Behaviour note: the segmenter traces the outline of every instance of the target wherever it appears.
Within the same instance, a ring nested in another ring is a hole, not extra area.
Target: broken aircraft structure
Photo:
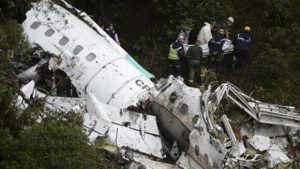
[[[75,110],[84,113],[84,127],[89,138],[92,143],[99,138],[105,138],[108,144],[116,146],[123,159],[128,162],[126,167],[130,169],[138,168],[157,169],[179,169],[264,168],[275,168],[282,165],[295,165],[292,159],[297,156],[297,151],[290,152],[290,149],[297,150],[300,142],[299,138],[300,118],[294,107],[264,103],[254,99],[244,93],[230,83],[225,83],[215,88],[210,86],[203,93],[197,88],[187,86],[180,77],[176,78],[171,76],[166,79],[161,79],[154,83],[150,80],[153,76],[139,65],[134,59],[106,34],[87,14],[75,8],[63,1],[59,5],[47,0],[42,0],[41,2],[33,4],[33,8],[26,13],[27,17],[23,24],[24,34],[32,46],[38,48],[33,57],[37,59],[37,64],[18,74],[18,78],[26,84],[20,89],[23,94],[18,97],[19,106],[23,109],[27,108],[26,99],[35,98],[44,98],[47,103],[45,107],[56,110],[63,111]],[[57,70],[70,80],[71,91],[60,96],[47,96],[35,86],[43,80],[49,87],[48,92],[57,89],[61,81],[57,81]],[[52,77],[45,80],[40,70],[45,66]]]

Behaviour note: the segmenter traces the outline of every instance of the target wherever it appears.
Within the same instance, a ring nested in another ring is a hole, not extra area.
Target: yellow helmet
[[[244,29],[244,31],[246,31],[250,32],[251,28],[249,26],[245,26]]]

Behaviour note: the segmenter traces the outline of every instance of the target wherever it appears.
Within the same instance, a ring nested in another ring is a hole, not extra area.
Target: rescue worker
[[[184,50],[183,46],[184,38],[183,36],[179,36],[177,40],[170,45],[169,53],[168,58],[169,65],[170,75],[172,75],[176,77],[181,75],[181,68],[180,57],[183,57],[184,55]]]
[[[184,41],[183,44],[187,45],[189,41],[189,36],[191,29],[189,26],[184,26],[182,30],[180,32],[178,36],[179,37],[180,36],[184,37]]]
[[[223,29],[225,33],[225,38],[229,39],[230,30],[229,30],[231,26],[232,26],[234,22],[234,18],[232,17],[228,17],[228,18],[217,21],[214,28],[212,32],[213,32],[213,35],[216,35],[220,29]]]
[[[119,39],[117,34],[113,27],[113,25],[111,22],[109,25],[105,30],[108,35],[116,42],[120,45]]]
[[[249,26],[245,26],[243,31],[240,33],[238,33],[236,38],[234,41],[235,51],[236,59],[236,63],[235,68],[240,68],[240,67],[245,65],[249,62],[250,58],[249,51],[249,45],[251,41],[250,32],[251,28]]]
[[[206,20],[204,23],[204,25],[200,30],[197,37],[197,40],[201,46],[202,45],[208,43],[211,38],[212,40],[212,35],[211,31],[214,26],[215,25],[211,24]]]
[[[184,38],[183,43],[184,51],[184,53],[188,45],[189,40],[189,36],[191,29],[189,26],[184,26],[180,33],[179,33],[178,37],[180,37],[180,36]],[[187,58],[183,56],[185,55],[179,57],[181,66],[181,76],[185,79],[187,78],[188,74],[188,63],[187,59]]]
[[[200,42],[196,40],[195,45],[194,45],[190,47],[189,48],[186,53],[187,58],[188,60],[189,66],[189,77],[188,81],[191,85],[192,84],[197,80],[195,77],[195,73],[200,73],[201,67],[201,61],[203,53],[203,51],[201,47],[199,46]]]
[[[208,44],[209,49],[211,56],[210,54],[209,68],[215,67],[217,77],[218,77],[221,69],[221,66],[222,60],[224,56],[223,51],[222,49],[226,39],[225,38],[224,33],[225,33],[223,29],[220,29],[218,33],[210,40]]]

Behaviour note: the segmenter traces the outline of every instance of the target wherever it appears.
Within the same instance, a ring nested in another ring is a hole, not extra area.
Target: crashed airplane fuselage
[[[67,74],[78,91],[83,98],[89,91],[101,102],[109,104],[122,108],[137,104],[139,100],[148,99],[148,91],[153,87],[153,83],[148,79],[151,75],[136,64],[129,54],[119,46],[101,29],[97,29],[97,32],[85,23],[63,8],[47,1],[36,4],[27,14],[27,18],[23,24],[24,31],[28,38],[28,41],[39,46],[45,51],[57,56],[50,59],[49,66],[52,69],[59,68]]]
[[[84,116],[84,125],[91,141],[100,136],[108,136],[108,142],[117,146],[124,159],[134,162],[147,168],[183,168],[187,169],[194,168],[252,168],[256,167],[261,168],[273,168],[276,164],[289,162],[290,158],[286,156],[287,136],[295,137],[294,142],[297,142],[300,118],[292,107],[267,104],[257,101],[246,95],[231,84],[223,84],[212,93],[210,86],[203,94],[199,89],[186,86],[181,78],[175,78],[171,76],[167,79],[161,79],[155,84],[150,80],[153,76],[136,63],[127,52],[116,43],[96,24],[84,13],[61,1],[64,8],[46,0],[38,3],[26,14],[27,18],[23,23],[24,33],[30,43],[53,55],[48,61],[49,69],[53,71],[59,69],[66,73],[82,98],[78,101],[87,106],[87,111]],[[236,106],[243,116],[244,123],[237,126],[237,121],[231,120],[233,111],[226,111],[225,106]],[[48,97],[47,101],[52,104],[59,104],[72,98],[61,99],[53,97]],[[255,150],[254,156],[249,158],[248,149]],[[267,148],[261,148],[260,141],[266,142]],[[274,138],[280,147],[269,140],[270,137]],[[140,107],[138,112],[127,107]],[[171,158],[173,163],[163,162],[167,158]],[[68,108],[75,106],[78,100],[72,104],[68,104]],[[250,124],[257,125],[249,129]],[[274,132],[275,129],[281,131],[278,133]],[[70,10],[78,16],[73,15]],[[29,72],[35,71],[31,68]]]

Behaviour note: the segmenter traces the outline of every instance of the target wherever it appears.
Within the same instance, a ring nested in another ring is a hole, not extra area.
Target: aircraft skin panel
[[[269,163],[267,168],[271,168],[278,163],[291,161],[285,153],[286,148],[289,143],[296,144],[300,137],[298,132],[300,118],[293,107],[263,103],[248,96],[230,83],[223,84],[212,92],[210,84],[203,94],[199,89],[186,86],[181,77],[175,78],[171,76],[167,79],[161,79],[156,82],[155,87],[150,79],[154,76],[148,72],[102,30],[87,14],[72,7],[68,7],[75,15],[47,0],[43,0],[37,4],[26,14],[27,18],[23,23],[24,35],[28,37],[29,43],[34,43],[45,51],[53,55],[49,60],[38,48],[39,56],[47,62],[50,70],[60,69],[67,74],[82,98],[50,97],[45,98],[47,102],[44,106],[48,109],[66,111],[70,110],[84,113],[84,127],[92,143],[99,136],[106,137],[109,143],[116,145],[123,158],[132,163],[149,168],[177,168],[190,169],[203,168],[207,169],[216,168],[230,168],[243,167],[251,168],[257,161]],[[229,117],[222,121],[218,120],[220,115],[231,113],[225,111],[226,105],[239,107],[251,118],[246,121],[237,132],[255,141],[251,147],[257,150],[255,156],[260,158],[260,152],[268,147],[266,158],[257,160],[247,159],[247,155],[241,156],[251,144],[237,141],[234,130],[234,125],[229,124]],[[40,97],[47,97],[34,90],[34,81],[21,88],[22,95],[17,98],[17,104],[22,109],[29,107],[23,98],[30,99],[36,95]],[[140,162],[131,157],[131,154],[145,155],[147,160],[141,158]],[[167,164],[166,154],[176,162],[177,166]],[[227,45],[223,45],[228,47],[227,53],[232,51],[233,47],[230,40]],[[140,102],[147,102],[136,108],[137,112],[130,108],[140,104]],[[274,139],[278,145],[270,142],[270,138]],[[258,133],[264,136],[256,140]],[[146,115],[146,111],[157,116]],[[222,102],[223,98],[230,102]],[[298,126],[293,129],[289,126]],[[248,126],[258,123],[253,127]],[[282,125],[275,128],[274,125]],[[264,145],[267,140],[268,146]],[[30,75],[30,71],[25,72]]]
[[[166,133],[171,134],[173,138],[179,143],[179,147],[181,147],[180,143],[181,144],[187,144],[188,142],[189,146],[184,145],[183,147],[189,147],[188,153],[201,167],[206,168],[212,168],[216,167],[221,168],[223,160],[227,152],[222,143],[218,140],[214,138],[207,132],[208,130],[207,123],[205,123],[201,108],[200,101],[202,94],[198,89],[186,86],[181,80],[177,78],[171,81],[167,82],[172,84],[169,87],[161,92],[160,95],[153,99],[156,102],[161,103],[162,106],[171,111],[159,111],[159,109],[156,110],[158,120],[160,125],[165,132]],[[188,139],[189,141],[182,140],[185,139],[182,130],[183,126],[184,127],[189,130]],[[173,119],[179,119],[181,126],[177,121],[173,120],[171,124],[168,124],[171,118],[167,116],[168,114],[173,115]],[[173,102],[170,97],[174,92],[176,96]],[[183,108],[185,103],[187,108]],[[163,80],[160,82],[164,84]],[[164,85],[168,85],[167,83]]]
[[[137,104],[141,98],[149,98],[149,90],[155,85],[147,78],[154,77],[139,65],[102,30],[99,31],[104,35],[99,34],[83,22],[68,11],[61,7],[54,4],[49,5],[47,0],[40,3],[35,5],[31,10],[27,12],[27,19],[23,22],[24,33],[28,38],[29,42],[37,44],[45,51],[49,52],[61,58],[57,63],[53,62],[49,67],[56,67],[62,69],[70,78],[73,84],[77,89],[80,95],[83,96],[87,93],[86,89],[98,89],[92,90],[99,101],[106,103],[108,102],[115,106],[122,104],[121,108],[125,108],[131,105],[132,103]],[[139,80],[139,83],[129,83],[130,80]],[[119,100],[111,97],[118,94]],[[50,29],[54,30],[54,33],[45,35],[51,31]],[[126,84],[130,86],[125,88]],[[145,84],[142,86],[139,84]],[[78,50],[76,51],[76,46]]]
[[[163,158],[162,148],[163,149],[162,145],[161,138],[153,135],[147,134],[146,133],[143,137],[140,133],[140,131],[133,130],[123,126],[116,126],[117,128],[118,134],[116,138],[116,142],[117,146],[122,147],[130,147],[130,149],[139,151],[140,152],[157,157],[157,158]]]
[[[113,63],[108,65],[98,73],[88,85],[85,92],[92,92],[98,98],[104,102],[107,103],[112,99],[120,100],[120,105],[123,101],[127,102],[127,99],[132,100],[128,97],[124,97],[125,100],[122,99],[122,97],[117,97],[121,91],[126,90],[123,95],[131,95],[135,96],[135,95],[139,90],[144,89],[149,90],[152,83],[151,81],[145,78],[142,75],[138,74],[137,70],[129,66],[125,67],[127,60],[118,60]],[[136,83],[137,80],[142,82]],[[144,85],[148,85],[147,89]],[[143,86],[137,86],[143,84]],[[94,92],[97,91],[97,93]]]
[[[150,81],[142,81],[142,76],[132,81],[125,86],[121,88],[118,91],[112,98],[107,104],[110,104],[115,105],[119,103],[117,102],[121,102],[121,104],[128,105],[137,105],[137,104],[136,100],[140,100],[145,101],[149,100],[150,96],[149,91],[149,85],[151,85],[152,84],[146,82],[150,82],[153,83]],[[140,92],[135,92],[135,90],[139,90],[142,89],[142,91]],[[138,89],[136,87],[137,85],[140,89]],[[131,97],[131,100],[128,95],[132,96]],[[134,98],[138,98],[139,99],[134,99]]]
[[[53,45],[51,41],[46,41],[41,40],[41,37],[43,37],[43,33],[47,30],[46,28],[42,28],[42,26],[40,26],[41,30],[39,31],[37,31],[31,28],[31,24],[32,25],[36,22],[38,22],[33,15],[32,13],[31,16],[29,12],[26,14],[27,18],[26,22],[23,23],[23,28],[26,35],[25,35],[28,41],[32,44],[37,44],[42,47],[46,47],[48,48],[43,48],[44,50],[52,53],[56,55],[59,55],[60,51]]]
[[[141,76],[126,82],[124,86],[120,86],[120,88],[115,88],[113,93],[111,94],[107,92],[107,87],[109,87],[112,91],[111,86],[113,85],[106,84],[109,85],[105,88],[102,88],[96,85],[100,82],[96,78],[94,81],[95,83],[89,88],[86,90],[95,94],[95,98],[96,97],[102,100],[106,100],[106,102],[105,103],[113,105],[122,105],[121,107],[128,105],[137,104],[135,98],[138,98],[138,100],[147,100],[148,98],[148,94],[146,93],[149,93],[147,89],[143,89],[143,92],[136,92],[139,91],[145,86],[137,86],[143,83],[143,82],[139,79],[143,77]]]

